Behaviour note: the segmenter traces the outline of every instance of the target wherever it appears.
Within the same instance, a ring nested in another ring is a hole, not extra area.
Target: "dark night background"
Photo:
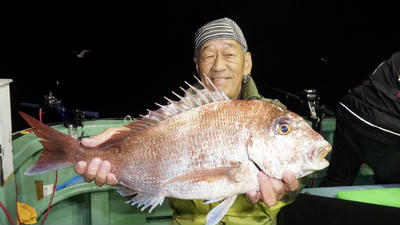
[[[348,89],[357,85],[371,73],[385,59],[400,48],[399,21],[399,11],[392,1],[359,1],[339,0],[319,1],[315,0],[247,1],[188,1],[177,3],[170,1],[157,2],[153,1],[106,1],[85,1],[69,4],[67,17],[60,21],[56,20],[59,9],[67,10],[66,6],[39,7],[34,3],[0,3],[0,12],[2,40],[0,46],[0,77],[14,79],[11,87],[13,131],[28,127],[16,113],[20,110],[37,115],[35,110],[18,107],[19,102],[41,103],[44,96],[51,90],[58,99],[62,100],[65,107],[99,112],[101,118],[122,117],[128,114],[135,116],[146,113],[145,108],[155,109],[153,102],[165,103],[163,96],[172,97],[171,90],[180,93],[179,86],[185,87],[184,80],[193,84],[195,71],[193,60],[193,35],[197,28],[214,19],[228,17],[236,21],[243,31],[253,58],[252,74],[261,93],[267,97],[278,98],[292,110],[302,114],[302,105],[271,89],[276,88],[298,95],[306,88],[318,89],[322,103],[334,111],[338,102]],[[45,110],[44,122],[61,121],[51,110]],[[67,43],[72,43],[71,66],[66,61]],[[90,50],[83,59],[76,56],[83,50]],[[46,15],[43,11],[51,11],[53,15]]]

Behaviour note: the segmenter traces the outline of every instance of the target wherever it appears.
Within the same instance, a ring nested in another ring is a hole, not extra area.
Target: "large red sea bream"
[[[25,174],[30,175],[39,174],[72,166],[80,160],[89,161],[95,157],[110,161],[112,165],[111,171],[115,174],[119,182],[117,186],[118,191],[122,196],[136,195],[128,202],[144,209],[150,207],[150,213],[157,205],[161,205],[165,197],[184,199],[198,199],[211,200],[205,203],[226,199],[207,214],[207,224],[216,224],[223,217],[235,200],[237,195],[252,190],[260,190],[256,175],[261,170],[271,177],[281,179],[284,171],[289,170],[299,178],[329,166],[324,158],[331,148],[328,142],[310,127],[303,118],[288,110],[267,102],[258,100],[230,100],[226,95],[215,88],[213,92],[206,88],[199,90],[192,87],[197,93],[193,95],[187,92],[185,97],[178,96],[180,101],[169,100],[169,104],[142,116],[126,126],[129,130],[119,132],[97,148],[86,148],[77,140],[55,130],[24,113],[19,113],[30,125],[36,128],[34,132],[41,140],[44,150],[39,159]]]

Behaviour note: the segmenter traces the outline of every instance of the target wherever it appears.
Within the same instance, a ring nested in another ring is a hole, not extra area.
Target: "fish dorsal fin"
[[[198,78],[194,76],[197,81],[200,84],[201,88],[197,88],[185,81],[189,88],[193,90],[194,94],[182,88],[181,89],[185,93],[184,97],[172,92],[175,96],[179,98],[179,101],[175,101],[165,97],[168,102],[167,106],[156,103],[155,104],[160,108],[156,110],[151,110],[147,109],[148,113],[147,115],[140,115],[140,118],[135,118],[134,121],[125,126],[129,130],[123,130],[119,131],[113,135],[103,143],[96,148],[100,149],[104,149],[110,147],[114,145],[124,138],[134,134],[142,130],[159,123],[162,121],[186,111],[196,108],[203,105],[209,104],[215,102],[224,101],[229,99],[224,92],[218,90],[211,80],[204,74],[204,77],[214,90],[209,90],[203,82]]]
[[[209,90],[203,82],[195,76],[194,76],[200,85],[201,85],[202,89],[199,89],[186,82],[185,83],[196,93],[194,94],[182,88],[181,89],[186,95],[183,97],[173,92],[172,93],[181,100],[175,101],[165,97],[168,102],[167,106],[156,103],[155,104],[160,107],[158,110],[148,110],[148,114],[144,116],[141,115],[141,118],[138,120],[144,121],[150,125],[156,124],[171,117],[181,113],[197,107],[215,102],[223,101],[230,99],[221,91],[219,91],[208,77],[204,75],[208,83],[212,86],[214,90]],[[126,127],[134,126],[135,121],[130,124]]]

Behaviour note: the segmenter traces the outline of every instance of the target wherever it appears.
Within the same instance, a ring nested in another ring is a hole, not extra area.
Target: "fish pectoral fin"
[[[191,172],[174,178],[170,180],[163,184],[166,185],[172,183],[186,181],[192,181],[192,183],[198,183],[196,182],[206,181],[211,182],[223,178],[221,177],[226,177],[234,183],[238,182],[235,178],[237,171],[240,167],[241,163],[239,162],[230,162],[231,165],[227,167],[221,167],[208,169],[196,170]]]
[[[133,206],[137,204],[137,208],[143,207],[141,208],[141,212],[142,211],[150,206],[151,206],[149,213],[151,213],[154,208],[158,205],[162,205],[163,202],[165,197],[164,195],[160,195],[154,194],[144,193],[138,192],[137,195],[130,200],[125,203],[127,203],[132,205]]]
[[[238,195],[234,195],[234,196],[226,198],[223,202],[218,205],[209,212],[206,217],[206,225],[214,225],[218,223],[225,215],[236,199]]]

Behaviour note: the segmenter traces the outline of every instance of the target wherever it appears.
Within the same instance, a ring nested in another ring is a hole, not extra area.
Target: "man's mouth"
[[[225,81],[231,79],[228,77],[212,77],[211,80],[214,81]]]

